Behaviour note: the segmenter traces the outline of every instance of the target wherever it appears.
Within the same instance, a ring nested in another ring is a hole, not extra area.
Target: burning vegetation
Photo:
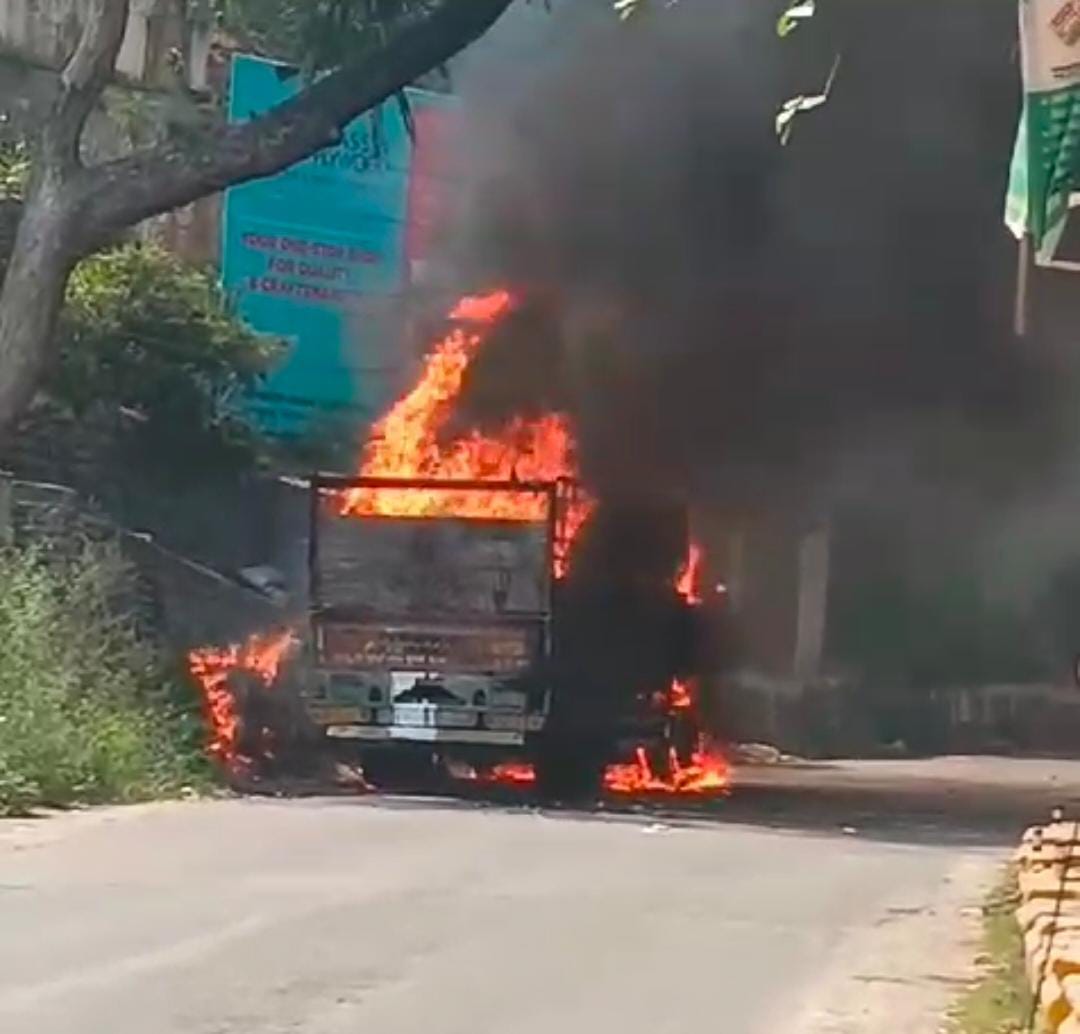
[[[202,694],[207,731],[207,750],[211,757],[230,772],[246,771],[273,752],[273,731],[265,726],[246,730],[238,679],[246,675],[259,687],[267,689],[273,685],[289,652],[296,646],[296,638],[290,630],[276,634],[251,636],[245,643],[222,648],[205,648],[192,651],[188,658],[189,670]]]

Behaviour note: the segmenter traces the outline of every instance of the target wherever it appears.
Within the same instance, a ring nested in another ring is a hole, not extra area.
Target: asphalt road
[[[227,1034],[242,1032],[422,1034],[549,1034],[553,1031],[653,1034],[714,1030],[737,1034],[937,1030],[936,1019],[972,958],[970,910],[1004,855],[1004,847],[934,836],[871,838],[849,828],[779,829],[719,821],[721,813],[686,822],[643,815],[550,814],[523,807],[344,798],[283,801],[239,800],[108,810],[0,826],[0,1030],[8,1034]]]

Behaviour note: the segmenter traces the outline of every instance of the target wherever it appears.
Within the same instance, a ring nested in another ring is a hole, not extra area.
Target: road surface
[[[857,828],[780,829],[748,824],[745,808],[729,823],[719,809],[690,821],[639,814],[546,813],[522,806],[365,798],[299,800],[247,799],[109,809],[32,822],[0,824],[0,1029],[7,1034],[285,1034],[550,1034],[554,1031],[653,1034],[721,1030],[728,1034],[856,1034],[872,1030],[935,1034],[937,1016],[968,971],[974,906],[1006,853],[1005,840],[927,833],[870,836]]]

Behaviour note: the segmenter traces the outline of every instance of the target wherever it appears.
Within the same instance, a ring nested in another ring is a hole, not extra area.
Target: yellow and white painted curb
[[[1035,997],[1039,1017],[1049,1034],[1080,1034],[1080,822],[1062,821],[1058,812],[1049,825],[1032,827],[1026,831],[1016,855],[1020,901],[1016,915],[1023,935],[1026,969]]]

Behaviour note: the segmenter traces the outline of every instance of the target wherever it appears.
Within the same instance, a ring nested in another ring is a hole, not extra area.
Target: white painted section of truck
[[[327,728],[326,734],[329,738],[362,740],[369,742],[455,743],[475,745],[520,746],[524,744],[524,736],[518,733],[483,730],[455,730],[424,727],[368,726],[332,726]]]

